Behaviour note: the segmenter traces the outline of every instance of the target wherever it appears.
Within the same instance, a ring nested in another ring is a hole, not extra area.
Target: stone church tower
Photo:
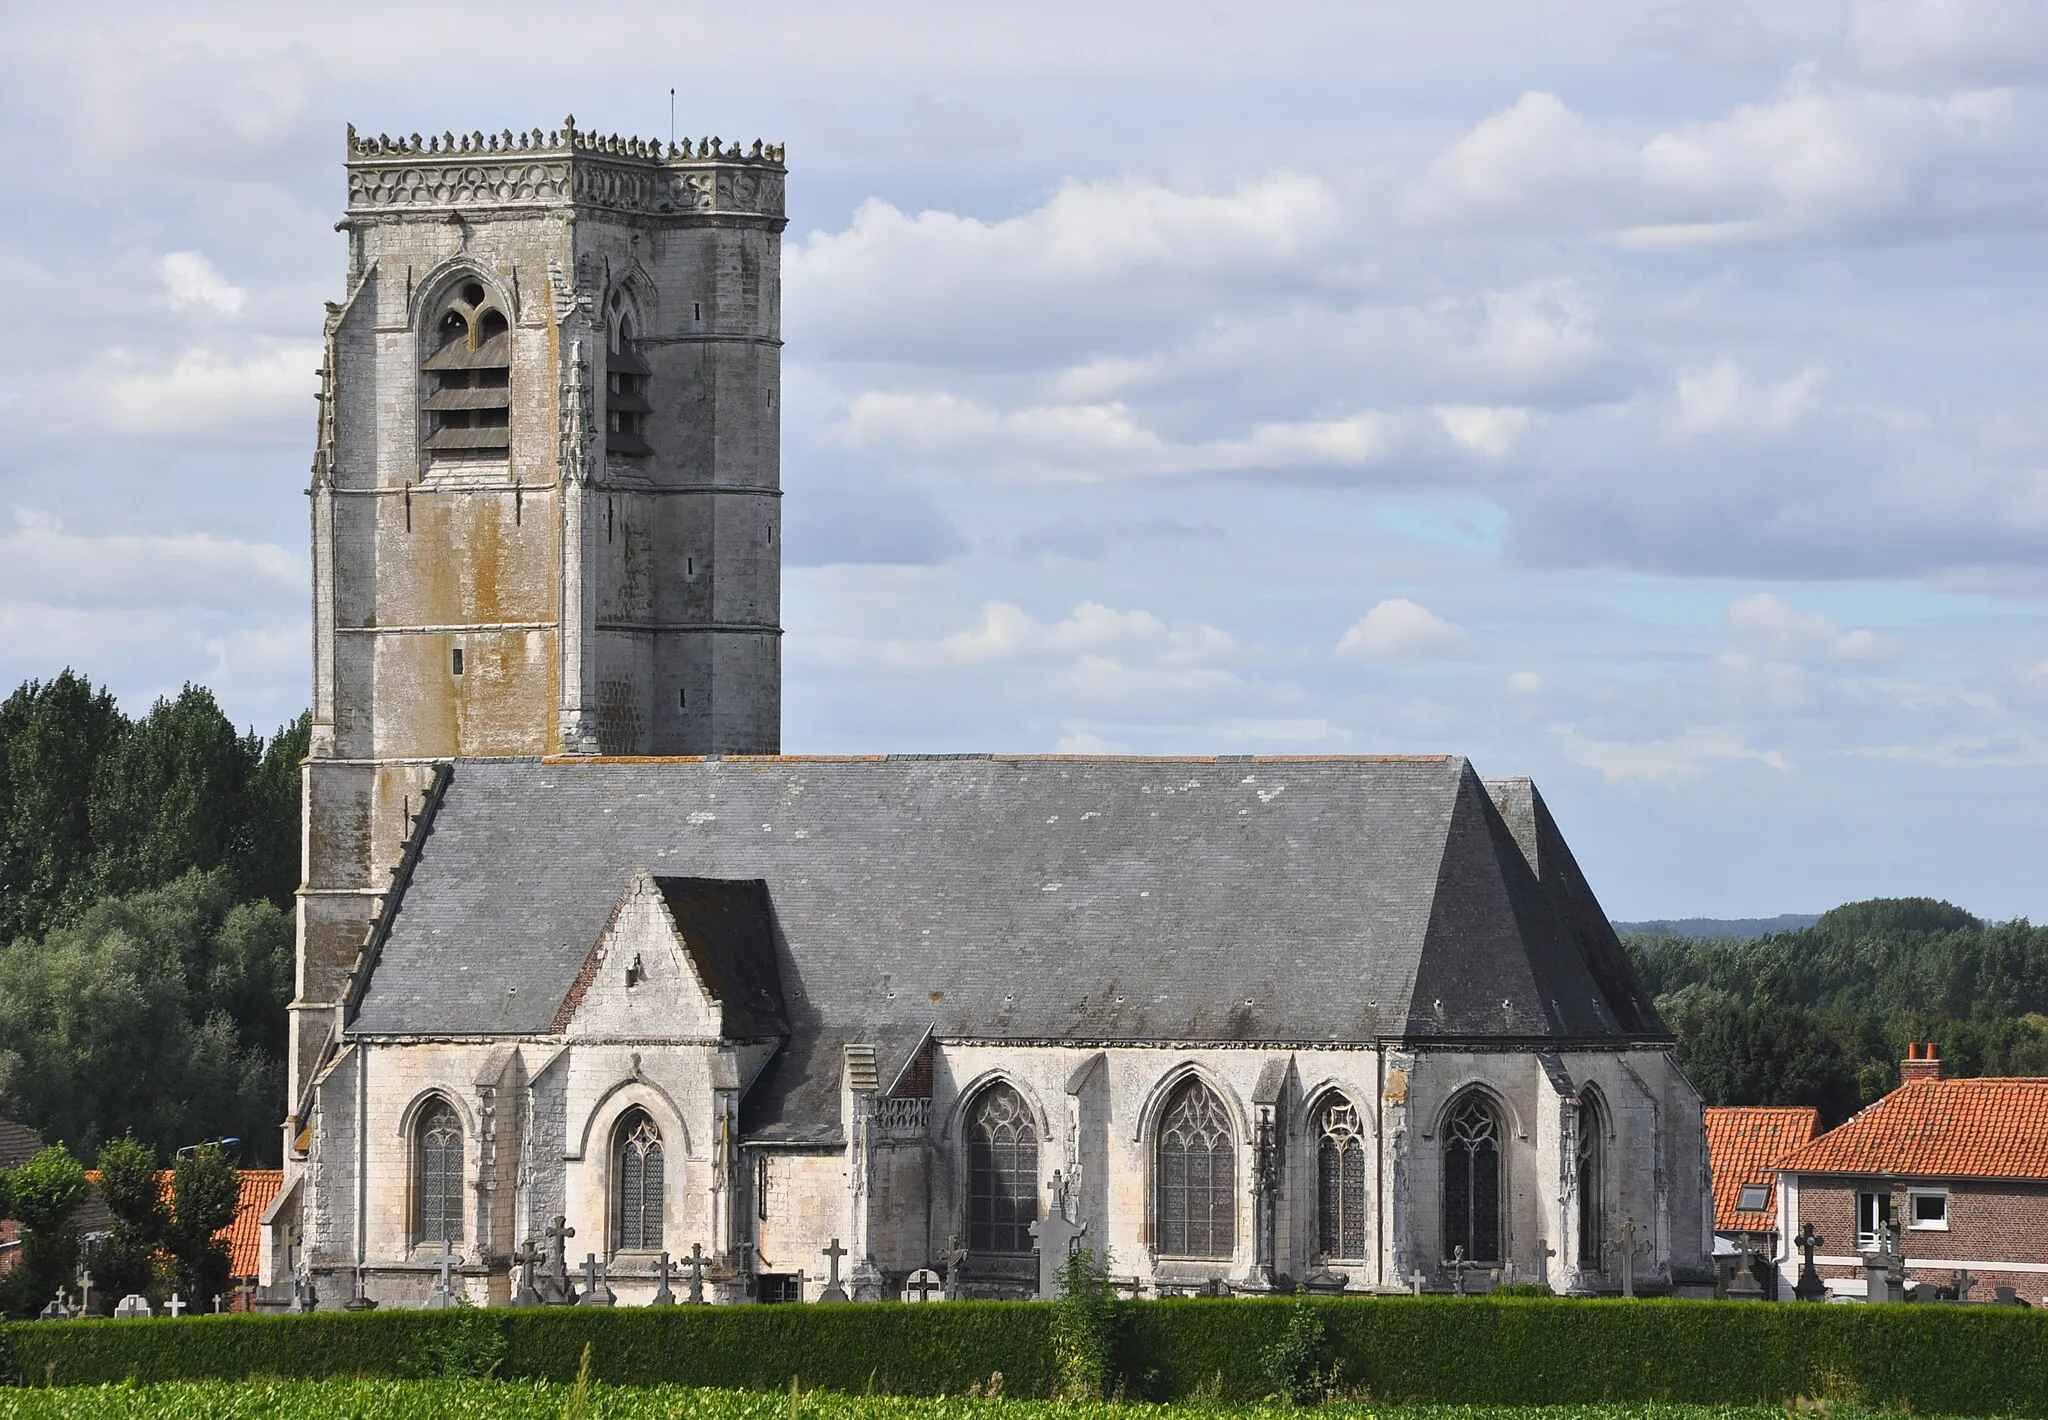
[[[602,138],[567,122],[557,131],[348,139],[347,295],[328,309],[320,424],[311,482],[315,666],[288,1132],[297,1139],[311,1071],[337,1030],[351,970],[378,924],[379,903],[412,864],[404,846],[447,761],[496,757],[775,754],[780,740],[779,276],[785,174],[781,149]]]

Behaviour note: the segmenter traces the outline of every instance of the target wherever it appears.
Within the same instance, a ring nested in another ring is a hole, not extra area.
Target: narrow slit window
[[[456,648],[452,650],[451,664],[452,674],[459,677],[463,675],[465,670],[465,660],[463,648]]]
[[[679,709],[687,710],[687,690],[679,687],[678,694],[678,701]]]

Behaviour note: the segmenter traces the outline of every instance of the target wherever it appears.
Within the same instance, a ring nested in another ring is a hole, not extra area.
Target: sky
[[[658,137],[695,135],[786,142],[791,173],[784,253],[785,748],[791,752],[1448,753],[1537,780],[1604,905],[1618,918],[1768,915],[1876,896],[1939,895],[1993,919],[2048,913],[2048,5],[2039,0],[1461,0],[1317,3],[794,4],[46,5],[0,0],[0,118],[10,134],[0,231],[0,682],[84,671],[136,712],[189,680],[211,685],[236,721],[267,732],[305,706],[310,675],[307,481],[323,302],[342,295],[343,125],[394,133],[578,127]]]

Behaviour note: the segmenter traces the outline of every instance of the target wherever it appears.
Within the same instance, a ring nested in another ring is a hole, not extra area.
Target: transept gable
[[[634,875],[594,944],[552,1023],[553,1034],[636,1039],[672,1038],[716,1040],[724,1034],[724,1008],[701,976],[655,878],[644,869]]]

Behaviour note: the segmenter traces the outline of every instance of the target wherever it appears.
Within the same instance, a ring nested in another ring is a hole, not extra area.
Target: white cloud
[[[1335,647],[1336,655],[1371,661],[1424,661],[1456,656],[1465,650],[1469,639],[1463,630],[1410,599],[1398,597],[1381,600],[1345,632]]]
[[[1489,458],[1500,459],[1512,451],[1530,425],[1529,411],[1523,408],[1474,406],[1440,406],[1434,411],[1446,430],[1458,444]]]
[[[1692,728],[1672,739],[1633,742],[1595,739],[1580,734],[1570,723],[1550,727],[1568,761],[1598,770],[1609,784],[1633,779],[1654,782],[1666,779],[1696,777],[1716,763],[1756,761],[1783,772],[1789,768],[1784,755],[1777,751],[1751,748],[1740,733],[1729,727]]]
[[[1519,696],[1533,696],[1544,690],[1545,682],[1541,675],[1530,671],[1518,671],[1512,673],[1506,678],[1505,687],[1512,694]]]
[[[205,308],[230,318],[240,315],[247,298],[247,292],[224,278],[203,253],[195,250],[169,253],[157,262],[156,271],[165,289],[169,306],[176,311]]]
[[[1768,656],[1780,660],[1798,660],[1814,656],[1837,660],[1865,660],[1883,654],[1886,645],[1876,633],[1865,629],[1844,632],[1834,620],[1820,613],[1800,612],[1771,593],[1757,593],[1731,603],[1725,614],[1726,625],[1736,633],[1759,642]]]
[[[1409,216],[1424,223],[1466,223],[1504,216],[1541,216],[1548,222],[1595,213],[1626,191],[1633,155],[1622,142],[1605,138],[1554,94],[1530,90],[1510,108],[1485,119],[1434,161],[1407,200]]]
[[[227,612],[246,612],[266,606],[297,606],[303,599],[307,573],[301,558],[275,545],[222,539],[200,532],[160,536],[117,535],[84,536],[67,531],[59,519],[40,511],[16,508],[14,531],[0,536],[0,599],[84,607],[156,608],[193,604]]]
[[[1886,78],[1976,79],[2013,77],[2048,66],[2048,9],[2035,0],[1856,0],[1850,12],[1846,45],[1851,59],[1865,73]]]
[[[185,348],[167,365],[146,363],[126,350],[114,349],[90,376],[90,410],[118,432],[137,435],[178,435],[247,433],[254,427],[275,434],[294,417],[302,422],[300,432],[310,439],[321,347],[313,341],[266,341],[244,355],[198,346]]]
[[[981,624],[976,629],[944,637],[938,644],[945,656],[958,661],[992,661],[1050,657],[1100,657],[1137,652],[1166,665],[1195,665],[1227,657],[1237,648],[1229,634],[1201,622],[1170,627],[1146,609],[1121,612],[1095,602],[1081,602],[1067,618],[1047,624],[1010,602],[990,602],[983,605]]]
[[[1814,364],[1775,384],[1757,382],[1732,361],[1723,360],[1710,368],[1681,376],[1675,386],[1673,411],[1665,427],[1672,437],[1686,439],[1708,435],[1775,436],[1786,434],[1817,407],[1828,378],[1826,370]]]

